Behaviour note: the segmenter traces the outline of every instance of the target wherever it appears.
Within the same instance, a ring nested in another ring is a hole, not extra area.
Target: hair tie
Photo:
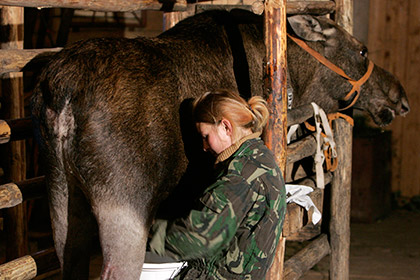
[[[255,113],[251,106],[249,105],[248,104],[248,108],[252,113],[253,114],[255,115]]]

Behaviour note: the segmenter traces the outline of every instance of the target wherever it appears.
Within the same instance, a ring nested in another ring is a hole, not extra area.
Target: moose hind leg
[[[93,235],[96,225],[95,219],[91,211],[91,207],[87,199],[82,191],[78,187],[70,185],[69,190],[68,213],[68,228],[67,237],[64,249],[63,279],[89,279],[89,269],[91,250],[91,246],[93,242]]]
[[[148,226],[146,226],[146,220],[133,208],[128,205],[120,205],[105,203],[99,203],[97,208],[94,207],[94,212],[98,221],[99,231],[103,256],[103,263],[101,279],[132,279],[138,280],[140,276],[142,265],[143,265],[148,231]]]

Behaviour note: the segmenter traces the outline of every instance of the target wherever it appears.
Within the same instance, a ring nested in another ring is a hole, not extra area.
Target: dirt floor
[[[398,210],[393,212],[387,217],[374,223],[365,224],[359,223],[351,223],[350,264],[350,279],[356,280],[375,279],[403,280],[420,279],[420,212],[402,210]],[[328,272],[329,256],[326,256],[321,262],[308,272],[300,279],[309,280],[328,279]]]

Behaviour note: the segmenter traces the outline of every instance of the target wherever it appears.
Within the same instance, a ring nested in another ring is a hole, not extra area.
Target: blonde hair
[[[258,96],[251,97],[247,102],[238,93],[226,90],[219,90],[212,92],[207,92],[195,101],[193,105],[193,116],[195,123],[205,122],[203,123],[217,124],[224,118],[230,121],[233,127],[233,138],[235,141],[244,136],[242,134],[244,130],[249,129],[253,132],[261,132],[266,124],[269,116],[269,113],[266,102],[262,97]]]

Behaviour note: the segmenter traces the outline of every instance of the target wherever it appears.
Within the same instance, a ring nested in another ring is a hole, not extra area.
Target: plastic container
[[[152,254],[147,252],[141,275],[140,280],[166,280],[173,279],[179,272],[183,267],[188,264],[185,262],[176,262],[175,260],[168,258],[163,258]]]

